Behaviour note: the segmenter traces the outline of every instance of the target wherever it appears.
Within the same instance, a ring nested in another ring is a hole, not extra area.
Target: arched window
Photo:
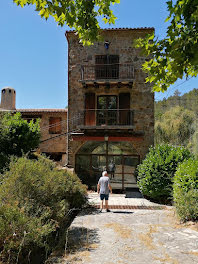
[[[140,160],[139,155],[130,142],[119,142],[97,141],[88,141],[80,148],[76,155],[76,165],[75,169],[77,174],[81,178],[82,182],[86,184],[91,188],[96,185],[98,180],[101,175],[103,170],[107,170],[111,179],[111,184],[114,189],[123,189],[132,185],[136,184],[136,180],[134,174],[136,166],[139,164]]]

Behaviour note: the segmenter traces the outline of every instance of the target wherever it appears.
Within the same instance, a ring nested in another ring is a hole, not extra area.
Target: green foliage
[[[39,119],[34,124],[33,120],[29,123],[25,120],[23,120],[20,113],[16,113],[15,115],[7,114],[3,115],[0,121],[0,172],[9,161],[9,156],[13,155],[17,156],[21,156],[26,153],[38,147],[40,140],[40,132]]]
[[[95,41],[98,37],[100,28],[99,27],[98,18],[102,17],[105,23],[114,24],[116,18],[110,8],[111,4],[119,3],[121,1],[119,0],[61,0],[13,0],[16,4],[22,7],[26,5],[35,5],[35,10],[39,12],[39,15],[47,20],[51,15],[59,25],[62,26],[65,24],[69,26],[70,28],[74,28],[83,44],[90,44]]]
[[[171,110],[169,109],[176,106],[180,106],[188,110],[193,111],[196,115],[198,112],[198,89],[194,89],[182,95],[182,96],[180,95],[178,90],[175,91],[174,95],[157,102],[155,102],[155,107],[156,119],[158,119],[158,116],[166,111]]]
[[[187,146],[189,142],[190,139],[195,131],[194,127],[195,115],[192,111],[184,109],[183,107],[177,106],[173,107],[160,116],[159,121],[158,119],[155,123],[155,143],[159,144],[162,143],[168,143],[174,145]]]
[[[10,260],[10,263],[17,263],[17,258],[19,259],[18,263],[29,263],[28,258],[32,261],[38,253],[41,259],[56,246],[64,242],[65,234],[66,230],[77,213],[76,209],[81,209],[86,202],[86,188],[81,183],[79,179],[76,175],[69,173],[64,170],[58,170],[54,167],[54,163],[45,158],[38,158],[38,160],[31,160],[23,157],[16,160],[12,160],[9,171],[5,172],[1,177],[0,196],[0,260]]]
[[[162,100],[162,101],[155,102],[155,143],[160,144],[166,142],[175,145],[180,145],[188,147],[196,156],[198,153],[198,93],[198,89],[193,89],[193,90],[180,96],[180,94],[178,90],[175,91],[174,95]]]
[[[182,221],[193,220],[198,220],[198,160],[192,159],[188,159],[190,160],[185,161],[179,166],[177,170],[174,178],[173,191],[173,196],[176,208],[176,210],[179,216]]]
[[[164,91],[179,78],[182,79],[185,75],[186,79],[190,76],[197,76],[198,72],[198,51],[197,47],[198,39],[198,7],[197,0],[177,0],[175,1],[171,0],[166,2],[169,13],[169,15],[166,21],[170,21],[165,38],[161,40],[155,38],[154,34],[150,35],[143,39],[139,39],[135,41],[135,46],[142,49],[147,56],[150,56],[150,60],[147,60],[143,65],[143,69],[149,74],[145,81],[153,83],[153,91]],[[95,41],[100,39],[99,35],[100,31],[98,20],[99,17],[102,17],[105,23],[114,24],[116,18],[111,9],[111,4],[119,3],[121,0],[36,0],[13,0],[13,2],[22,7],[26,5],[35,5],[35,10],[39,12],[39,15],[47,20],[51,15],[58,24],[62,26],[65,24],[76,31],[81,42],[90,45]]]
[[[149,152],[146,157],[141,164],[137,167],[138,179],[138,186],[142,194],[157,201],[161,202],[165,202],[172,199],[172,190],[173,178],[178,165],[178,164],[191,157],[190,152],[186,148],[182,147],[176,147],[169,145],[166,144],[162,145],[158,145],[149,149]]]
[[[193,77],[198,75],[198,51],[197,47],[198,39],[198,4],[197,0],[179,0],[175,1],[171,0],[166,2],[170,16],[165,20],[170,22],[164,39],[160,40],[153,35],[149,35],[144,39],[138,39],[135,44],[137,48],[141,47],[146,55],[150,56],[150,60],[146,61],[143,65],[143,69],[149,74],[145,81],[153,83],[153,91],[164,91],[179,78],[181,79],[185,76],[186,78]]]

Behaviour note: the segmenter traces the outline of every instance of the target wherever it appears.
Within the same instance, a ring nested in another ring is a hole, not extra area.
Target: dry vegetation
[[[124,225],[119,224],[115,223],[109,223],[105,225],[105,227],[113,229],[114,232],[116,233],[122,238],[126,239],[131,237],[131,229],[126,228],[126,226]]]

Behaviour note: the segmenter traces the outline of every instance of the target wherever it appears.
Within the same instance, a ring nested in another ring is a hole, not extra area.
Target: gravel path
[[[198,231],[195,225],[188,226],[180,225],[175,222],[174,211],[170,209],[166,210],[113,210],[109,213],[104,212],[99,214],[97,210],[94,212],[86,212],[75,219],[70,228],[66,252],[66,256],[62,258],[52,258],[50,263],[73,264],[150,264],[198,264]]]

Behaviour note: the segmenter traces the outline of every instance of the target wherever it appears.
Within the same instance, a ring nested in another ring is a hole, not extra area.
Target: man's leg
[[[100,209],[101,211],[103,208],[103,201],[105,200],[101,200]]]
[[[105,207],[107,212],[110,212],[108,203],[109,195],[106,195],[105,198]]]
[[[108,200],[105,200],[105,206],[106,210],[110,209],[108,207]]]
[[[103,207],[103,203],[105,196],[104,198],[104,194],[100,194],[101,203],[100,204],[100,211],[102,212]]]

